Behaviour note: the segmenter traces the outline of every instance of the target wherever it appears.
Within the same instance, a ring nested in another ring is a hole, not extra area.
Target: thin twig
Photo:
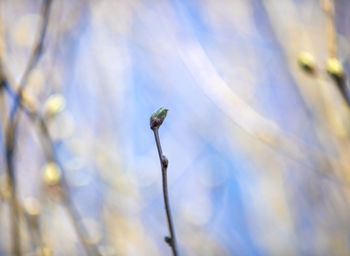
[[[32,122],[37,122],[40,132],[42,140],[43,151],[45,152],[47,160],[51,162],[51,161],[59,165],[62,170],[62,179],[61,184],[63,188],[62,201],[67,212],[68,216],[71,220],[76,233],[82,244],[85,250],[88,255],[101,255],[96,246],[92,244],[86,239],[85,235],[83,235],[87,233],[78,223],[81,218],[70,198],[68,195],[68,186],[64,175],[65,173],[64,169],[58,162],[55,151],[53,142],[51,137],[47,126],[46,121],[35,109],[29,109],[23,104],[22,100],[18,106],[25,112]],[[5,87],[10,97],[15,97],[11,85],[7,82]]]
[[[41,13],[42,20],[38,30],[39,32],[30,57],[23,75],[21,79],[14,104],[11,110],[9,120],[7,124],[6,135],[6,161],[9,187],[10,191],[11,220],[12,226],[12,254],[18,256],[22,255],[21,248],[21,240],[19,222],[19,206],[18,202],[15,178],[15,171],[13,159],[14,159],[15,147],[15,142],[17,127],[19,120],[18,110],[21,100],[23,97],[23,92],[27,84],[28,77],[40,58],[43,46],[43,43],[46,33],[50,9],[52,0],[44,0],[42,4]],[[2,67],[1,71],[1,75],[4,76],[4,72]],[[2,83],[6,80],[2,76]],[[1,61],[1,67],[3,64]]]
[[[333,0],[322,0],[322,7],[326,14],[326,24],[327,40],[327,44],[329,57],[333,58],[337,57],[337,36],[335,28],[334,13],[334,4]]]
[[[13,255],[21,255],[19,227],[17,220],[19,215],[18,212],[19,208],[16,195],[14,172],[13,160],[15,145],[15,134],[19,118],[18,111],[20,109],[27,114],[27,115],[33,122],[37,121],[43,138],[42,142],[44,151],[48,160],[58,164],[57,159],[55,155],[53,142],[49,134],[45,119],[40,115],[38,111],[32,109],[26,105],[26,101],[23,97],[24,91],[26,87],[29,76],[40,58],[42,52],[43,44],[46,33],[49,16],[49,12],[52,0],[44,0],[42,8],[42,15],[41,28],[30,58],[24,73],[20,81],[17,92],[16,94],[11,86],[10,82],[5,75],[4,69],[2,69],[2,82],[3,86],[11,97],[15,100],[10,115],[10,119],[7,131],[8,134],[7,139],[7,161],[9,177],[10,177],[9,182],[12,193],[14,195],[11,200],[11,208],[13,212],[12,216],[13,230]],[[68,187],[63,174],[61,184],[64,188],[62,198],[63,203],[67,211],[69,217],[72,221],[74,228],[88,255],[101,255],[96,247],[88,241],[84,235],[86,233],[84,229],[77,224],[80,217],[73,204],[68,196]]]
[[[42,136],[43,140],[42,140],[44,151],[48,154],[47,157],[49,161],[52,161],[59,165],[62,170],[62,177],[61,184],[63,188],[62,201],[67,211],[68,215],[71,220],[76,233],[82,244],[85,250],[88,255],[94,255],[101,256],[99,251],[94,244],[91,244],[86,238],[84,234],[87,234],[86,230],[84,230],[83,226],[79,226],[78,222],[81,218],[78,213],[73,204],[70,197],[68,195],[68,190],[69,191],[68,187],[67,182],[64,175],[65,173],[62,166],[60,165],[58,161],[55,153],[54,144],[50,136],[45,120],[36,112],[36,117],[38,121]]]
[[[347,80],[341,63],[338,59],[337,39],[337,35],[335,19],[335,4],[333,0],[322,0],[322,6],[324,11],[326,15],[326,28],[327,34],[328,56],[329,60],[328,61],[328,65],[327,70],[333,79],[339,91],[348,107],[350,107],[350,97],[348,94]]]
[[[167,184],[167,175],[168,159],[163,154],[158,131],[165,118],[167,113],[167,109],[161,108],[151,116],[150,125],[152,130],[153,130],[159,157],[161,167],[162,175],[163,195],[165,207],[167,218],[168,226],[170,234],[170,237],[166,236],[165,241],[171,248],[174,256],[178,256],[178,252],[176,242],[175,231],[171,215],[170,205],[169,200]]]

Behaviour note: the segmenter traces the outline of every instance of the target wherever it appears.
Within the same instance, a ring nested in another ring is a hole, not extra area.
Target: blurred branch
[[[343,67],[341,63],[338,59],[337,40],[337,35],[335,19],[334,2],[333,0],[322,0],[322,7],[326,15],[326,25],[327,37],[328,53],[327,70],[330,76],[331,76],[344,100],[348,107],[350,107],[350,98],[348,94],[346,79]]]
[[[62,200],[65,207],[67,211],[68,215],[71,220],[76,233],[83,245],[85,250],[88,255],[96,255],[100,256],[101,255],[95,245],[90,243],[86,238],[84,234],[88,233],[82,228],[77,224],[81,218],[78,213],[73,204],[70,197],[68,195],[68,190],[69,191],[67,183],[64,176],[65,172],[63,168],[59,163],[55,153],[54,144],[50,136],[45,120],[36,112],[36,117],[38,121],[40,130],[42,135],[42,141],[45,152],[48,152],[48,161],[52,161],[58,165],[62,170],[62,177],[61,184],[63,188]]]
[[[26,105],[23,97],[19,103],[19,107],[25,112],[32,122],[37,122],[40,132],[40,136],[42,140],[43,150],[46,155],[46,157],[49,162],[53,162],[60,166],[62,170],[63,175],[61,183],[63,190],[62,200],[65,207],[67,211],[68,215],[72,222],[74,228],[77,235],[81,241],[88,255],[100,255],[98,249],[93,245],[89,243],[85,237],[86,231],[81,227],[79,227],[78,223],[81,218],[75,208],[73,203],[68,195],[68,186],[64,176],[65,171],[61,165],[59,165],[58,160],[55,153],[54,144],[50,135],[46,121],[46,119],[41,116],[38,110],[35,109]],[[10,97],[15,98],[15,94],[10,84],[7,79],[6,88],[8,93]]]
[[[321,0],[322,7],[324,11],[326,14],[326,23],[327,41],[328,51],[329,57],[334,58],[337,56],[337,37],[335,28],[334,15],[334,5],[333,0]]]
[[[292,77],[295,82],[310,115],[314,131],[323,153],[319,159],[305,151],[309,159],[314,159],[319,166],[317,169],[325,168],[321,161],[332,163],[327,168],[330,174],[349,187],[349,181],[345,178],[350,174],[349,161],[350,144],[349,121],[349,109],[345,101],[339,98],[340,94],[336,91],[324,69],[316,73],[314,77],[305,76],[305,72],[300,72],[300,67],[297,66],[296,59],[301,50],[305,50],[305,47],[318,58],[322,58],[325,51],[329,50],[329,57],[327,65],[327,72],[332,75],[333,71],[339,72],[342,68],[340,62],[335,58],[330,57],[337,51],[334,47],[335,40],[334,35],[329,38],[329,42],[324,45],[322,39],[320,42],[320,30],[310,25],[311,30],[306,30],[300,21],[300,15],[293,1],[287,0],[282,3],[277,1],[264,0],[262,3],[277,41],[284,55]],[[281,8],[286,8],[289,12],[281,13]],[[331,12],[333,7],[326,6]],[[328,36],[326,28],[324,32],[326,37]],[[294,39],[299,37],[299,41]],[[313,42],[311,45],[307,42]],[[332,69],[328,68],[332,65]],[[292,20],[297,22],[290,22]]]
[[[41,11],[42,17],[40,29],[29,60],[24,73],[21,79],[16,94],[11,84],[2,67],[2,84],[9,94],[14,100],[14,104],[11,110],[7,131],[6,145],[7,167],[11,192],[12,223],[13,255],[21,255],[19,225],[18,226],[19,213],[19,207],[16,194],[14,165],[13,161],[15,145],[16,130],[19,120],[19,109],[23,110],[33,122],[37,121],[40,129],[43,146],[44,151],[48,160],[57,163],[57,160],[55,155],[53,142],[49,134],[48,128],[45,119],[40,115],[38,111],[34,109],[23,95],[26,87],[28,79],[32,71],[38,62],[42,54],[43,46],[48,24],[50,8],[52,0],[44,0]],[[68,187],[64,179],[62,179],[62,184],[64,187],[64,191],[62,196],[63,202],[76,232],[84,247],[88,255],[100,255],[100,254],[95,246],[90,244],[84,236],[85,230],[79,227],[78,222],[80,218],[71,201],[67,194]]]
[[[44,0],[41,9],[41,15],[42,19],[38,31],[37,37],[32,50],[31,55],[21,79],[19,85],[16,96],[16,99],[10,113],[9,120],[7,124],[6,135],[6,160],[8,179],[9,186],[11,197],[10,196],[12,231],[12,253],[17,256],[21,255],[21,241],[19,223],[19,209],[15,179],[15,171],[13,159],[15,152],[15,142],[17,126],[19,121],[18,109],[23,96],[23,92],[27,84],[28,77],[40,58],[42,51],[47,28],[51,4],[52,0]],[[2,70],[2,83],[5,84],[5,79],[3,69]]]
[[[167,109],[160,108],[151,116],[150,123],[150,128],[153,130],[158,151],[161,167],[162,174],[163,194],[165,207],[167,218],[168,226],[170,234],[170,237],[166,236],[165,241],[171,248],[174,256],[178,255],[175,235],[175,231],[172,220],[169,201],[167,183],[167,174],[168,160],[165,155],[163,155],[160,141],[158,132],[159,128],[163,122],[167,114]]]

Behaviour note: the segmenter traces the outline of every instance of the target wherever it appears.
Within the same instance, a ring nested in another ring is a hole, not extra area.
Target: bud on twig
[[[150,127],[152,130],[160,127],[165,119],[168,111],[169,110],[162,107],[157,110],[157,111],[153,113],[150,119]]]
[[[172,239],[170,237],[166,236],[165,235],[164,239],[166,243],[170,246],[172,246]]]
[[[158,130],[167,115],[168,109],[161,107],[154,113],[152,115],[150,119],[150,127],[153,131],[155,138],[159,158],[161,166],[162,177],[163,191],[164,202],[168,225],[170,236],[163,237],[165,241],[171,248],[174,256],[178,256],[177,248],[176,244],[175,231],[171,215],[167,184],[167,173],[168,161],[167,156],[163,155]]]
[[[336,58],[329,58],[327,62],[327,70],[330,75],[335,79],[339,79],[339,80],[344,78],[344,70],[342,65],[338,59]]]
[[[168,160],[166,156],[164,155],[162,155],[162,160],[161,158],[162,166],[165,168],[169,167],[168,166]]]
[[[308,52],[303,51],[303,52],[300,53],[298,57],[298,63],[299,65],[305,72],[310,73],[314,73],[315,71],[315,61],[313,56]]]

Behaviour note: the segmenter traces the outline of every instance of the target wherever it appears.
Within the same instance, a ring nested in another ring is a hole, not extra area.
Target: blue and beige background
[[[170,200],[181,255],[350,255],[350,194],[349,185],[350,158],[349,135],[350,114],[334,83],[325,71],[329,52],[329,34],[326,14],[322,7],[322,1],[310,0],[149,0],[100,0],[53,0],[42,57],[30,77],[25,94],[38,108],[44,110],[49,98],[58,94],[65,108],[48,123],[57,154],[64,168],[73,202],[82,217],[79,224],[87,229],[87,236],[106,255],[170,255],[171,251],[162,238],[168,233],[162,195],[160,166],[153,135],[149,127],[149,116],[161,105],[170,110],[160,132],[163,149],[169,160],[168,176]],[[85,255],[61,202],[44,187],[42,170],[46,163],[40,142],[40,132],[24,115],[20,121],[17,143],[16,170],[20,202],[36,199],[40,204],[40,222],[45,242],[56,255]],[[0,2],[3,45],[3,59],[7,69],[19,80],[27,62],[40,19],[40,1],[18,0]],[[334,0],[337,55],[347,74],[350,67],[350,1]],[[9,208],[5,196],[1,196],[0,213],[0,255],[10,255],[10,238]],[[305,73],[297,64],[298,55],[305,50],[313,55],[317,69],[314,74]],[[23,219],[22,227],[24,252],[31,252],[30,233]],[[2,192],[5,188],[4,157],[1,157]],[[4,105],[11,106],[12,100],[8,97]]]

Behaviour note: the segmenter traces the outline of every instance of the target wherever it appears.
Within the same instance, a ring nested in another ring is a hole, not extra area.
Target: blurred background
[[[0,48],[2,82],[0,98],[1,125],[0,216],[0,255],[172,255],[164,239],[168,232],[162,193],[161,171],[153,134],[149,127],[149,117],[162,105],[169,109],[168,116],[159,131],[164,153],[169,160],[168,175],[170,201],[180,255],[350,255],[350,120],[345,75],[350,69],[350,2],[346,0],[201,0],[39,0],[2,0],[0,4],[1,37]]]

